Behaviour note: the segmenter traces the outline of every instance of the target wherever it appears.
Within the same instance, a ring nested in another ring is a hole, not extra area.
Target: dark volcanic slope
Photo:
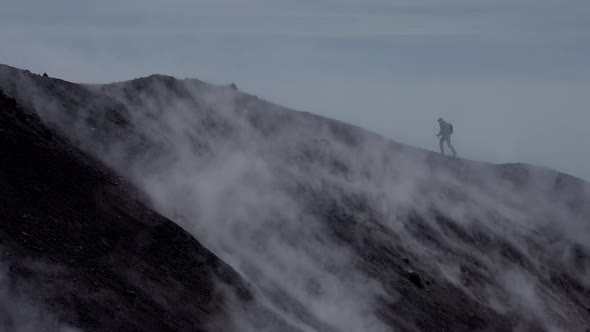
[[[0,90],[0,226],[1,266],[8,271],[2,286],[11,288],[5,294],[36,298],[35,302],[62,321],[89,331],[204,331],[212,328],[212,319],[221,319],[224,314],[224,296],[218,288],[225,282],[245,301],[252,296],[237,274],[175,224],[152,211],[138,201],[136,192],[124,181],[92,158],[79,151],[42,124],[36,115],[28,114]],[[3,302],[0,306],[0,331],[22,331],[31,322],[14,320],[26,308]]]
[[[239,272],[251,287],[257,300],[303,331],[586,331],[590,326],[590,187],[584,181],[556,172],[522,164],[494,165],[450,158],[398,144],[353,126],[306,113],[292,111],[227,87],[213,86],[197,80],[181,80],[159,75],[109,85],[82,85],[40,76],[0,65],[0,88],[18,104],[70,139],[78,147],[109,165],[146,194],[139,200],[180,225]],[[64,196],[51,197],[56,205],[68,203],[66,212],[76,214],[92,208],[108,216],[131,215],[126,223],[106,217],[113,225],[89,232],[96,235],[120,226],[129,233],[110,251],[102,257],[106,271],[116,271],[130,286],[118,288],[114,296],[131,297],[142,305],[178,302],[167,281],[150,269],[160,270],[160,261],[174,265],[177,259],[195,259],[194,263],[178,264],[187,272],[174,278],[217,279],[214,263],[203,263],[200,246],[194,247],[195,254],[145,249],[179,242],[153,239],[163,233],[144,218],[139,224],[132,216],[146,212],[122,184],[97,185],[92,176],[112,174],[91,172],[67,187],[65,167],[51,171],[37,164],[40,179],[30,183],[63,183]],[[198,320],[219,304],[212,286],[205,286],[203,300],[192,282],[185,286],[196,295],[185,300],[189,309],[170,308],[167,313]],[[65,153],[57,139],[40,138],[28,144],[38,147],[39,155],[61,154],[57,161],[74,159],[87,165],[96,165],[78,152]],[[246,323],[229,329],[259,331],[260,316],[247,308],[225,311],[231,321]],[[41,235],[26,237],[41,228],[14,230],[5,241],[45,241]],[[26,119],[9,122],[5,135],[16,135],[18,127],[29,128]],[[17,168],[7,167],[5,180],[18,181]],[[67,261],[75,258],[75,245],[63,265],[80,271],[84,265],[75,266]],[[62,247],[48,242],[39,258]],[[40,135],[24,130],[21,140],[27,142]],[[56,216],[51,203],[37,213]],[[80,305],[62,309],[78,318]],[[98,249],[86,252],[97,256],[106,251],[96,239]],[[232,285],[240,285],[235,277],[220,277]],[[141,289],[160,290],[164,295],[142,293]],[[14,152],[3,154],[2,158],[24,158]],[[14,215],[40,217],[33,212],[19,212]],[[95,299],[80,292],[79,301]],[[41,280],[43,274],[29,273],[34,280]],[[27,198],[15,196],[23,207]],[[128,294],[125,287],[141,287]],[[56,281],[72,284],[65,276]],[[25,226],[37,219],[25,218]]]

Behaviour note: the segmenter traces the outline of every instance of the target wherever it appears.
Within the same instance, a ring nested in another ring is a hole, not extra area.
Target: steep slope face
[[[225,330],[231,326],[227,321],[227,310],[243,305],[264,315],[264,309],[248,305],[254,296],[247,286],[235,272],[175,224],[152,211],[139,201],[137,191],[112,171],[72,146],[64,139],[41,123],[37,115],[28,113],[0,89],[0,268],[0,331],[74,331],[63,324],[89,331],[200,331]],[[266,312],[268,326],[288,330],[287,326]]]
[[[445,158],[391,142],[352,126],[305,113],[291,111],[225,87],[215,87],[199,81],[157,76],[102,86],[87,86],[33,76],[11,68],[3,68],[4,85],[21,104],[38,113],[43,120],[57,127],[82,147],[127,176],[146,193],[152,207],[182,226],[241,273],[271,306],[298,327],[309,330],[370,331],[394,330],[507,331],[515,330],[584,331],[590,325],[588,258],[590,202],[587,184],[571,177],[526,165],[492,165]],[[235,320],[249,317],[247,312],[234,311]]]

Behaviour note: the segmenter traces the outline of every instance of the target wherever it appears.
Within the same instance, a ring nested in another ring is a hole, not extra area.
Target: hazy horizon
[[[574,147],[584,141],[590,114],[587,110],[590,84],[589,2],[574,0],[529,0],[482,2],[452,0],[442,3],[431,0],[294,2],[255,0],[192,1],[174,0],[164,4],[156,1],[105,1],[98,3],[81,3],[71,0],[58,0],[51,3],[25,0],[1,5],[0,34],[6,45],[0,52],[1,63],[77,82],[113,82],[158,73],[184,78],[196,78],[216,84],[236,83],[240,89],[290,108],[311,112],[357,125],[402,143],[437,151],[438,147],[436,118],[445,117],[455,126],[454,144],[461,157],[491,162],[525,162],[548,167],[590,180],[589,153]]]

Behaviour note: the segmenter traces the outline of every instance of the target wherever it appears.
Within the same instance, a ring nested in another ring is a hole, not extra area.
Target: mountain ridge
[[[4,67],[0,68],[0,89],[11,88],[15,101],[81,149],[105,163],[144,192],[143,202],[178,224],[239,272],[272,310],[302,330],[395,330],[406,331],[446,329],[455,331],[566,330],[584,331],[588,326],[590,303],[580,294],[589,294],[587,246],[589,209],[588,184],[576,178],[550,170],[519,164],[498,165],[454,159],[399,144],[351,125],[303,112],[295,112],[225,87],[159,76],[91,87],[45,78]]]

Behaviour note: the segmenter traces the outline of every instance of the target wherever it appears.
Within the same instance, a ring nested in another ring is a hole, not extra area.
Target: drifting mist
[[[42,84],[28,76],[15,73],[13,95],[25,97],[43,120],[67,134],[77,144],[128,177],[144,192],[146,200],[160,213],[176,222],[245,277],[261,297],[260,305],[276,313],[298,329],[313,331],[388,331],[396,322],[395,310],[405,310],[416,297],[427,298],[426,289],[437,302],[445,291],[457,292],[486,312],[501,315],[515,327],[536,327],[551,331],[579,330],[586,325],[583,307],[587,300],[563,290],[556,279],[589,288],[588,261],[577,253],[586,252],[590,236],[588,186],[576,179],[549,170],[525,165],[495,165],[443,158],[429,152],[405,146],[350,125],[311,114],[289,110],[224,86],[213,86],[197,80],[179,80],[164,76],[152,76],[134,81],[98,86],[80,86],[46,81]],[[255,323],[263,319],[235,303],[230,325],[254,331],[262,329]],[[405,274],[421,274],[425,290],[408,290]],[[422,328],[409,319],[404,328]],[[61,107],[61,98],[68,98],[72,106]]]

